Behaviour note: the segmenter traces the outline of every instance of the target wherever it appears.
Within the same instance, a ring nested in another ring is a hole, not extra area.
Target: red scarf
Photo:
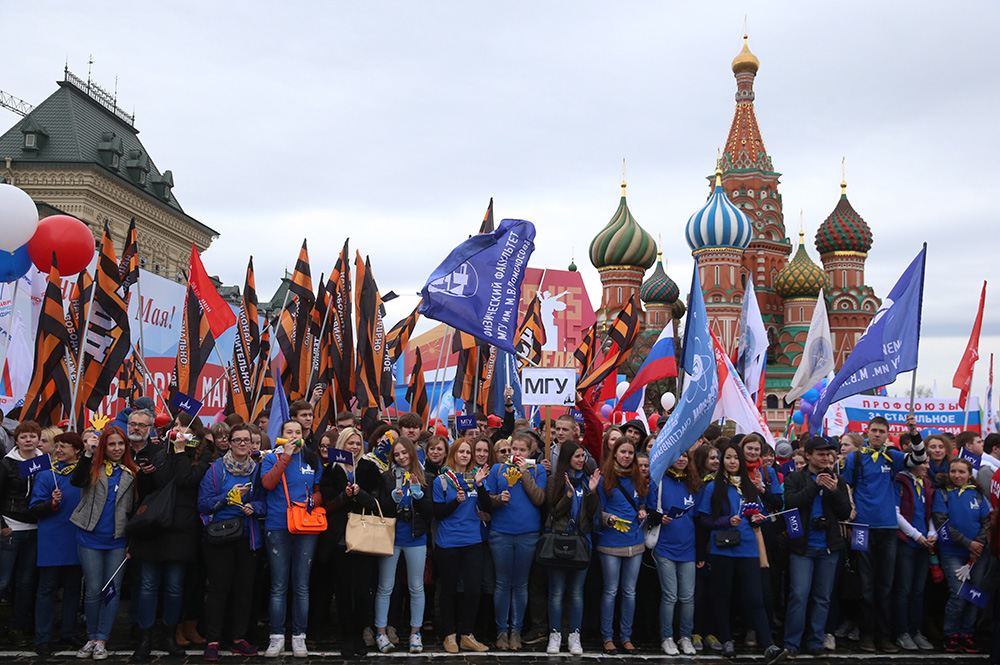
[[[751,462],[746,462],[749,477],[753,480],[761,477],[760,471],[763,465],[763,458],[759,456],[755,461]]]

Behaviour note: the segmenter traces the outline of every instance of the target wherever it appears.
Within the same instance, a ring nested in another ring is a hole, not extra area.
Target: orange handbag
[[[288,504],[287,515],[287,527],[290,534],[313,534],[322,532],[327,529],[326,509],[320,506],[314,507],[311,512],[307,510],[305,503],[299,502],[291,502],[288,491],[287,484],[284,474],[282,474],[282,480]]]

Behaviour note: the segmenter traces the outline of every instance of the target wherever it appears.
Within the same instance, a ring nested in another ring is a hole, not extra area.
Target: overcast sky
[[[768,153],[779,172],[788,234],[795,242],[802,209],[810,255],[818,261],[813,234],[838,201],[842,156],[846,156],[849,199],[875,233],[865,279],[883,297],[925,240],[929,246],[919,384],[936,382],[944,395],[969,336],[983,279],[996,277],[999,85],[994,45],[1000,6],[994,2],[713,3],[615,2],[385,2],[207,3],[175,0],[169,3],[3,3],[6,59],[0,89],[36,105],[53,92],[65,64],[84,78],[92,53],[94,81],[110,90],[118,79],[118,104],[135,115],[141,139],[158,167],[173,170],[176,196],[187,213],[220,232],[204,258],[208,271],[241,286],[248,255],[254,256],[259,295],[267,299],[307,236],[314,275],[330,271],[345,237],[370,258],[381,290],[413,295],[451,247],[476,230],[491,195],[497,216],[532,220],[538,228],[532,266],[564,268],[575,255],[597,307],[600,281],[588,258],[589,242],[617,209],[622,158],[627,158],[628,206],[642,227],[661,237],[669,273],[687,293],[692,263],[683,235],[685,221],[705,200],[717,150],[725,141],[735,105],[731,60],[738,53],[746,14],[752,50],[762,62],[755,84],[757,116]],[[975,390],[982,395],[990,351],[1000,352],[997,282],[989,296]],[[390,305],[391,323],[412,309],[416,298],[408,295]],[[13,126],[19,116],[0,109],[0,125]]]

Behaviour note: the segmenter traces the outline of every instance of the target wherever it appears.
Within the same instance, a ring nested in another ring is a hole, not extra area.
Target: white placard
[[[533,368],[527,367],[522,370],[522,404],[533,406],[561,406],[574,405],[576,401],[576,371],[572,368]]]

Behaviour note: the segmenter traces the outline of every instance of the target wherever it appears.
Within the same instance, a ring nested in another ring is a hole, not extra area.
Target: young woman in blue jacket
[[[696,652],[692,642],[696,572],[695,531],[695,509],[703,485],[697,473],[689,467],[689,453],[683,453],[658,481],[652,480],[646,502],[651,522],[660,524],[659,536],[653,551],[661,586],[660,621],[661,645],[666,655],[694,655]],[[675,606],[680,602],[680,639],[674,642],[673,629]]]
[[[236,655],[257,656],[257,649],[247,641],[256,569],[256,554],[262,543],[262,535],[257,517],[265,512],[260,486],[253,487],[258,464],[251,458],[252,437],[248,425],[238,424],[231,429],[228,438],[229,448],[223,456],[212,463],[199,484],[198,506],[202,521],[208,527],[225,523],[242,525],[235,528],[237,535],[222,539],[206,534],[203,550],[207,574],[207,596],[205,602],[205,624],[207,644],[204,654],[205,660],[212,661],[219,659],[220,640],[223,630],[223,620],[227,614],[227,603],[231,590],[233,598],[229,629],[232,639],[231,651]]]
[[[758,642],[765,647],[765,662],[770,663],[783,651],[772,643],[771,634],[763,602],[758,544],[754,529],[766,520],[762,494],[750,478],[741,447],[737,444],[729,443],[723,448],[720,466],[715,479],[707,484],[697,509],[703,525],[709,530],[709,562],[711,566],[711,594],[715,601],[715,617],[724,657],[731,658],[735,656],[735,646],[730,627],[730,601],[734,584],[738,585],[742,593],[744,618],[749,629],[755,630]]]
[[[636,586],[645,544],[641,526],[646,517],[644,502],[648,489],[640,473],[634,443],[623,437],[617,440],[602,464],[602,482],[598,490],[601,507],[601,530],[596,544],[603,574],[603,585],[600,612],[600,624],[605,653],[612,654],[617,652],[613,639],[615,606],[620,587],[621,601],[619,635],[624,651],[631,653],[637,650],[631,641],[632,624],[635,607]]]
[[[82,569],[75,544],[77,527],[70,522],[70,516],[80,502],[80,489],[70,484],[70,477],[84,448],[83,440],[77,433],[67,432],[54,437],[54,461],[51,470],[37,474],[32,493],[30,511],[38,519],[38,565],[39,577],[35,611],[35,649],[40,657],[51,654],[50,642],[56,597],[59,587],[63,589],[61,632],[63,642],[71,642],[75,637],[76,616],[81,596]]]

